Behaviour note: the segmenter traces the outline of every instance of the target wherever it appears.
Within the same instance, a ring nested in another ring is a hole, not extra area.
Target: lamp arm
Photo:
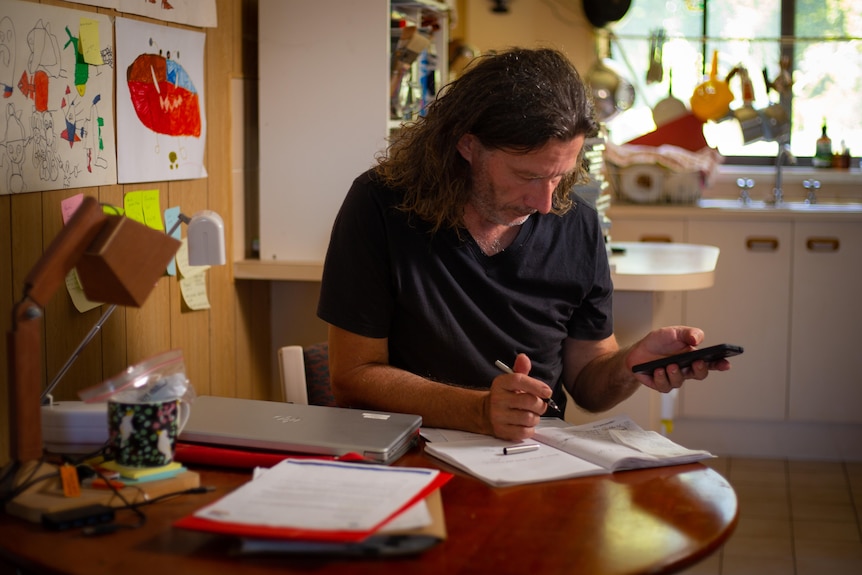
[[[65,281],[65,277],[97,235],[107,220],[97,200],[87,197],[25,278],[24,297],[14,306],[12,316],[12,328],[8,335],[9,379],[8,395],[10,451],[13,463],[39,459],[42,453],[41,404],[40,398],[41,376],[41,327],[42,309]]]
[[[64,284],[66,275],[73,269],[81,256],[107,222],[107,218],[96,199],[87,196],[69,221],[51,243],[43,255],[25,278],[25,296],[44,307],[56,291]]]

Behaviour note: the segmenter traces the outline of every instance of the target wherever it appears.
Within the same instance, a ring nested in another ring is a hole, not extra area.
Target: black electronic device
[[[730,344],[720,344],[704,348],[669,356],[652,361],[636,365],[631,370],[636,373],[651,374],[658,368],[664,368],[672,364],[676,364],[682,369],[691,366],[694,361],[702,360],[708,363],[714,362],[719,360],[741,354],[743,353],[743,348],[739,346]]]
[[[53,530],[61,531],[75,528],[79,528],[108,523],[114,520],[115,514],[115,510],[111,507],[99,504],[85,506],[61,511],[46,513],[42,515],[42,523],[44,527]]]

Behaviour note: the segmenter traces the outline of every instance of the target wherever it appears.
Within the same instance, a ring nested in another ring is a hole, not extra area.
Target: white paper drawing
[[[0,173],[0,194],[19,193],[103,185],[116,183],[116,169],[113,112],[113,58],[112,27],[109,19],[102,15],[26,2],[6,1],[0,7]]]
[[[204,53],[205,33],[166,27],[128,19],[116,18],[117,99],[118,179],[120,183],[178,180],[206,177],[203,162],[206,137],[206,120],[204,106]]]
[[[114,9],[127,14],[134,14],[166,21],[201,27],[217,27],[217,17],[216,0],[67,0],[73,2]]]

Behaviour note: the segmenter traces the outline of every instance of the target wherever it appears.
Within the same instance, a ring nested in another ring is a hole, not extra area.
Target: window
[[[623,20],[611,26],[610,56],[634,84],[637,98],[631,109],[607,122],[612,141],[621,143],[655,129],[651,108],[670,93],[687,104],[694,89],[710,71],[713,52],[718,53],[718,78],[724,80],[735,67],[746,68],[752,83],[755,109],[760,111],[759,119],[771,105],[771,111],[785,111],[789,120],[789,143],[800,164],[810,164],[824,120],[836,152],[844,145],[857,157],[862,153],[862,19],[857,0],[636,0]],[[767,163],[773,161],[779,145],[772,139],[745,142],[741,122],[731,117],[704,125],[707,141],[727,158],[728,163]],[[666,38],[661,48],[663,71],[661,81],[647,81],[651,36],[663,29]],[[728,83],[734,96],[732,110],[742,106],[740,74],[735,72]],[[790,86],[782,91],[782,56],[789,65]]]

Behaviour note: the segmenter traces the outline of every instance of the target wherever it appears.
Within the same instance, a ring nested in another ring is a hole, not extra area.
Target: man
[[[578,73],[563,55],[553,50],[516,49],[480,57],[429,106],[426,116],[402,131],[376,166],[355,180],[336,219],[325,264],[318,315],[329,324],[330,368],[333,391],[340,405],[421,414],[424,425],[460,429],[515,440],[531,437],[551,398],[564,410],[564,386],[582,409],[604,411],[630,396],[641,384],[666,393],[688,378],[704,379],[710,369],[729,369],[726,359],[708,366],[702,360],[683,372],[676,364],[647,376],[632,374],[632,365],[692,349],[704,339],[700,329],[679,326],[655,330],[628,349],[620,350],[613,334],[612,287],[606,250],[596,211],[571,193],[572,186],[585,178],[584,141],[597,133],[592,104]],[[502,373],[494,361],[509,363],[515,373]]]

